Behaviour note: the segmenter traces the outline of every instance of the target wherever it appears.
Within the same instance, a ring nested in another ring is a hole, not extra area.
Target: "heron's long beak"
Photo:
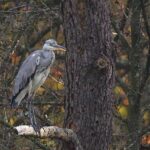
[[[56,46],[55,44],[55,50],[67,51],[65,50],[67,49],[63,46],[57,44]]]

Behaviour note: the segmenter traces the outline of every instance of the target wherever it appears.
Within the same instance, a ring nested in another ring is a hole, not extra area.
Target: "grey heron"
[[[18,106],[24,98],[28,100],[29,111],[30,121],[32,126],[33,126],[35,130],[37,125],[34,113],[34,109],[32,107],[32,99],[34,94],[36,90],[37,89],[44,83],[50,72],[50,68],[52,65],[55,59],[55,55],[54,50],[56,50],[59,48],[60,48],[64,50],[66,49],[62,46],[58,45],[56,41],[54,39],[50,39],[46,41],[42,49],[43,50],[37,50],[32,53],[25,59],[20,68],[17,75],[16,76],[14,85],[13,90],[13,92],[11,100],[11,107],[14,108]]]

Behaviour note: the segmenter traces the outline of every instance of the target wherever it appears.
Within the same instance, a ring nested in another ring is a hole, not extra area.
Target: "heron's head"
[[[65,51],[66,50],[65,47],[62,46],[57,44],[57,42],[53,39],[48,39],[50,40],[46,40],[44,45],[43,48],[45,50],[61,50]]]

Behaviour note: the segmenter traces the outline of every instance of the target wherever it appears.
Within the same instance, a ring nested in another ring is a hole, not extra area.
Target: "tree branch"
[[[60,139],[68,143],[73,143],[76,149],[77,150],[83,150],[83,149],[77,137],[77,136],[71,129],[61,128],[54,126],[46,126],[41,128],[39,132],[40,133],[35,132],[35,131],[32,126],[24,125],[19,125],[21,126],[14,127],[17,131],[19,136],[20,135],[29,136],[33,136],[43,138],[47,138],[47,137],[51,138],[55,138]]]
[[[128,52],[132,49],[131,48],[128,42],[121,31],[120,30],[117,26],[114,20],[112,18],[112,26],[115,31],[117,34],[122,43],[124,50]]]
[[[128,62],[116,62],[116,69],[124,69],[129,70],[130,66]]]
[[[140,89],[141,93],[144,89],[144,87],[146,83],[150,73],[150,68],[149,70],[150,66],[150,30],[148,22],[148,18],[146,12],[143,0],[140,0],[141,3],[142,13],[144,21],[145,27],[147,34],[148,38],[149,48],[147,59],[146,65],[145,68],[143,75],[143,78],[141,84]]]
[[[43,30],[42,31],[38,33],[38,35],[35,39],[31,40],[33,42],[30,42],[29,47],[31,48],[35,46],[36,44],[37,43],[41,40],[44,35],[48,33],[51,29],[51,26],[49,26]]]
[[[62,102],[35,102],[37,101],[33,102],[33,105],[36,106],[42,106],[47,105],[58,106],[62,106],[65,104]],[[10,104],[8,103],[0,103],[0,108],[4,108],[5,106],[6,109],[10,109]],[[20,108],[24,108],[24,106],[26,103],[27,102],[23,102],[23,104],[18,107]]]
[[[146,135],[150,135],[150,127],[146,127],[148,128],[143,129],[141,132],[140,136]]]
[[[31,141],[37,146],[43,150],[50,150],[46,145],[42,144],[41,144],[39,140],[33,141],[32,137],[24,137],[27,139]],[[10,129],[10,130],[14,131],[13,127],[7,123],[2,120],[0,120],[0,124]],[[15,134],[16,134],[16,132],[12,132]]]
[[[129,15],[129,11],[131,7],[132,1],[133,0],[128,0],[126,6],[125,11],[120,23],[120,30],[123,32],[127,19],[127,18]]]

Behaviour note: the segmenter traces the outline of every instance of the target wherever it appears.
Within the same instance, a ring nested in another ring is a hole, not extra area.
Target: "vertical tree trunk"
[[[141,61],[142,51],[140,45],[141,38],[140,19],[141,11],[140,0],[133,0],[132,3],[132,7],[131,26],[131,35],[132,45],[132,49],[129,53],[130,71],[131,69],[130,77],[130,81],[131,85],[130,86],[131,90],[129,94],[129,103],[130,101],[129,109],[129,119],[128,117],[129,124],[128,122],[129,130],[129,134],[130,136],[128,144],[127,149],[132,150],[139,150],[140,148],[140,140],[141,124],[140,111],[141,107],[140,104],[141,96],[142,92],[140,88],[141,88],[141,78],[142,76],[141,71],[142,73]]]
[[[109,8],[105,0],[65,0],[63,3],[63,12],[66,43],[67,50],[66,63],[67,84],[66,85],[65,114],[65,127],[71,128],[76,132],[84,150],[108,150],[110,145],[111,140],[112,120],[112,88],[114,80],[113,65],[112,57],[111,36],[111,28],[110,23]],[[64,148],[66,150],[71,150],[75,149],[70,145]]]

